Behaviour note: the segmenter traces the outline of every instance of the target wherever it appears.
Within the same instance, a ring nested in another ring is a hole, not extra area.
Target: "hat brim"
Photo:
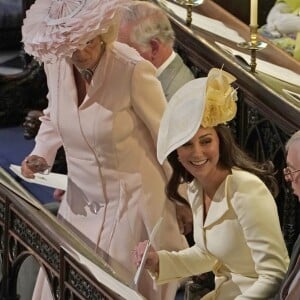
[[[205,107],[206,86],[207,77],[195,79],[187,83],[176,92],[171,99],[168,104],[162,118],[158,135],[157,150],[157,157],[160,164],[162,164],[169,154],[190,140],[196,133],[200,126]]]

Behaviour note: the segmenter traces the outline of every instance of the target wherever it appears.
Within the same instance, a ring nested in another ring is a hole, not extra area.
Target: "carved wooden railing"
[[[116,276],[99,257],[86,247],[70,232],[60,224],[55,217],[41,207],[37,209],[20,197],[0,184],[0,246],[2,262],[2,270],[3,278],[1,284],[0,295],[0,299],[5,300],[15,300],[19,299],[17,291],[17,279],[20,268],[25,259],[29,256],[33,256],[46,271],[52,292],[55,300],[81,299],[104,300],[127,299],[119,294],[118,294],[109,287],[103,284],[98,280],[94,276],[85,266],[80,263],[76,255],[70,253],[79,253],[95,264],[99,266],[113,277],[119,280]],[[144,299],[137,294],[136,299]],[[77,252],[67,251],[65,249],[72,249]],[[127,287],[125,283],[120,283]]]
[[[206,75],[211,67],[222,67],[236,77],[239,96],[237,117],[230,125],[235,133],[238,143],[250,154],[259,161],[266,160],[272,160],[277,170],[277,177],[280,187],[280,193],[276,199],[285,240],[290,251],[299,232],[300,221],[298,204],[289,187],[284,181],[282,171],[285,165],[285,152],[284,145],[291,134],[300,128],[300,103],[283,93],[283,88],[300,94],[300,81],[298,86],[288,83],[259,72],[253,73],[248,71],[248,67],[244,62],[225,52],[214,42],[217,41],[239,51],[243,51],[234,43],[197,27],[192,24],[189,28],[182,20],[172,12],[167,11],[176,34],[175,48],[197,77]],[[249,40],[249,27],[243,23],[212,1],[207,0],[201,5],[194,8],[194,12],[222,21],[227,26],[237,31],[245,40]],[[258,53],[258,58],[271,62],[300,74],[300,63],[267,41],[268,45],[266,49]]]

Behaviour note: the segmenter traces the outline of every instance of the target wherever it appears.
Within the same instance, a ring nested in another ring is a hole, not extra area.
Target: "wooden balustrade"
[[[2,270],[3,278],[1,284],[0,295],[0,299],[5,300],[15,300],[19,299],[17,288],[17,279],[20,268],[25,259],[29,256],[33,256],[46,271],[55,300],[61,299],[65,300],[72,299],[93,300],[144,299],[136,293],[132,292],[133,296],[128,298],[118,293],[106,284],[101,283],[78,258],[78,253],[100,268],[119,283],[119,285],[125,289],[130,289],[108,266],[103,260],[80,242],[78,238],[66,228],[60,224],[58,220],[41,206],[34,207],[23,199],[8,189],[4,186],[0,184],[0,246],[2,262]]]

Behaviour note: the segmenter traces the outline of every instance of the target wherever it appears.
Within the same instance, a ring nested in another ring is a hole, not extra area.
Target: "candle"
[[[257,26],[257,20],[258,4],[258,0],[251,0],[250,18],[250,26]]]

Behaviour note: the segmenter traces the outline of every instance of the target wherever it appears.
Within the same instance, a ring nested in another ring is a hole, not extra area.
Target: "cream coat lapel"
[[[206,228],[212,225],[223,217],[225,213],[229,210],[229,207],[227,199],[225,190],[227,185],[227,177],[217,190],[212,202],[204,223],[203,222],[203,217],[202,219],[203,228]],[[189,196],[191,200],[190,202],[193,208],[199,211],[199,216],[203,216],[203,193],[202,186],[195,180],[190,184],[189,191]],[[226,195],[224,196],[222,198],[222,195]]]
[[[226,185],[228,176],[219,187],[214,196],[207,214],[204,224],[204,228],[206,228],[212,225],[222,218],[224,215],[229,209],[228,203],[225,190]]]

